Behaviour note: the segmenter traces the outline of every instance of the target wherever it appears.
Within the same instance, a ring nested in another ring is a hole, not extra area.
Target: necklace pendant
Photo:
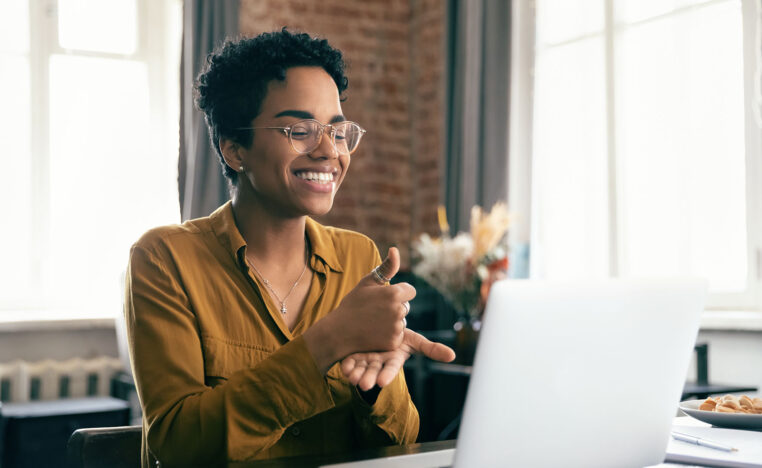
[[[280,312],[285,315],[287,313],[287,309],[285,303],[282,303],[281,305]]]

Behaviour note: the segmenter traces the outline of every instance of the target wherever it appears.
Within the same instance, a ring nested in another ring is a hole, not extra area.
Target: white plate
[[[731,413],[727,413],[699,410],[698,407],[706,400],[693,400],[681,402],[679,408],[688,415],[701,421],[720,427],[739,429],[759,430],[762,431],[762,414]]]

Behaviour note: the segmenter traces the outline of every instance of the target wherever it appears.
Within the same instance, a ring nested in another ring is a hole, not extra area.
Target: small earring
[[[239,166],[239,172],[244,172],[244,168],[241,164],[241,166]]]

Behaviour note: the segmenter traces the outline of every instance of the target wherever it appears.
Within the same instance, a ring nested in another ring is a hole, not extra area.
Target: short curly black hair
[[[224,174],[233,186],[237,180],[237,172],[225,164],[218,142],[223,136],[247,147],[252,143],[253,133],[248,130],[236,130],[241,127],[247,127],[260,111],[262,102],[266,95],[269,82],[273,80],[285,81],[287,69],[299,66],[320,66],[334,79],[340,96],[349,85],[345,73],[345,64],[341,52],[329,45],[325,39],[313,38],[304,33],[292,33],[284,27],[281,31],[260,34],[256,37],[225,41],[223,45],[207,56],[205,65],[194,85],[196,106],[204,113],[212,145],[219,157]]]

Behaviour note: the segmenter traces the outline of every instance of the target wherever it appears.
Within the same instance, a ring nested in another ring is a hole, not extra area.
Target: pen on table
[[[734,452],[739,450],[733,447],[709,440],[675,431],[672,431],[671,435],[674,439],[713,449],[725,451],[730,452]]]

